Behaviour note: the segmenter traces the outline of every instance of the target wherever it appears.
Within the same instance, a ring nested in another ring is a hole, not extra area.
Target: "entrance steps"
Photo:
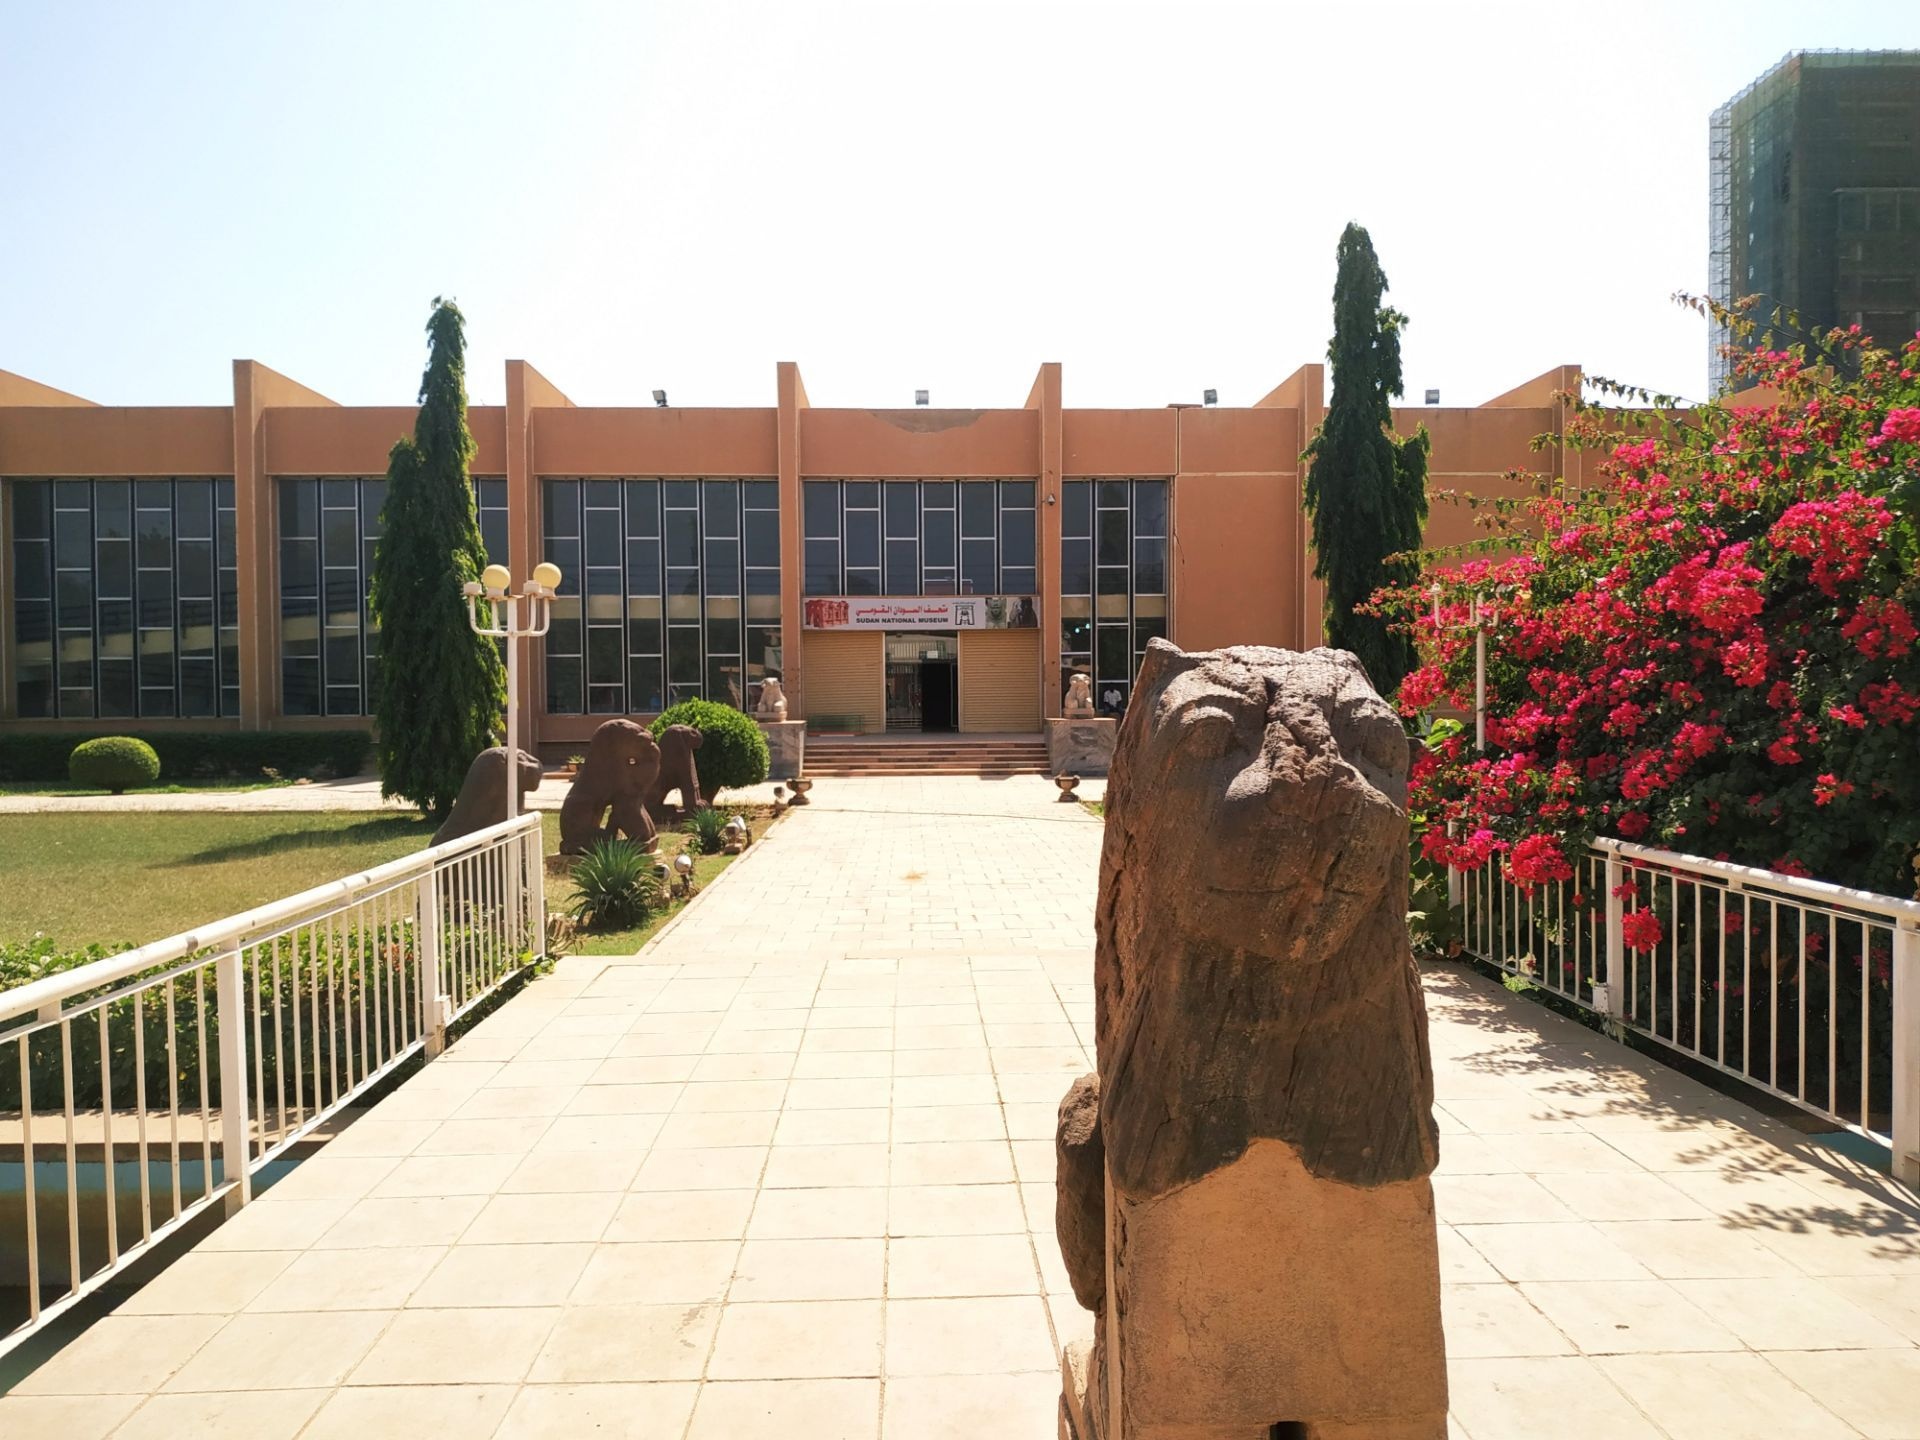
[[[1000,778],[1016,774],[1048,774],[1046,742],[1041,736],[973,736],[947,734],[931,736],[808,737],[804,769],[808,776],[830,777],[955,775]]]

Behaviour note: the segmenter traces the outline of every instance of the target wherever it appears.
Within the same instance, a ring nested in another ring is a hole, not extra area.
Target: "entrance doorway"
[[[886,728],[889,732],[950,732],[957,729],[959,709],[957,666],[958,658],[957,633],[916,633],[885,636]]]

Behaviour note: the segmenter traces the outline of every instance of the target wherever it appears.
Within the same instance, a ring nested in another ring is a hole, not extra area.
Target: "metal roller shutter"
[[[830,717],[856,719],[861,733],[876,733],[884,730],[884,636],[878,632],[848,631],[807,631],[803,639],[802,695],[807,719],[815,721]]]
[[[959,725],[962,732],[1033,733],[1041,730],[1039,630],[1035,629],[1010,630],[963,630],[959,636]]]

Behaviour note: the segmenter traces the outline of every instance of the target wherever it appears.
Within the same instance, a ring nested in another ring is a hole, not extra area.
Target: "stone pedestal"
[[[792,780],[803,773],[806,726],[803,720],[788,720],[776,721],[757,719],[767,741],[770,758],[769,780]]]
[[[1049,770],[1054,774],[1072,773],[1084,777],[1099,777],[1108,775],[1116,743],[1118,721],[1111,718],[1087,718],[1047,719],[1046,724]]]

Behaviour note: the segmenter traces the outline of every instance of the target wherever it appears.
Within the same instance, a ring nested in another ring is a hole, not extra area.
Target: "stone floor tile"
[[[681,1440],[700,1387],[692,1382],[673,1382],[566,1385],[527,1385],[519,1391],[492,1440],[669,1440]],[[474,1436],[486,1433],[476,1428]]]
[[[1006,1132],[1013,1140],[1042,1140],[1052,1143],[1057,1130],[1058,1103],[1034,1102],[1006,1103],[1003,1107]],[[954,1138],[972,1138],[976,1137],[955,1136]]]
[[[486,1195],[473,1194],[424,1198],[370,1198],[355,1203],[346,1214],[313,1243],[316,1250],[430,1246],[453,1244],[489,1203]]]
[[[1649,1272],[1590,1222],[1456,1225],[1457,1232],[1510,1281],[1626,1280],[1651,1278]],[[1453,1223],[1443,1209],[1440,1218]]]
[[[28,1395],[17,1391],[0,1399],[0,1431],[12,1440],[102,1440],[141,1403],[142,1395],[92,1394],[70,1395]]]
[[[1475,1174],[1448,1174],[1435,1174],[1432,1179],[1437,1212],[1453,1225],[1564,1222],[1580,1218],[1533,1176],[1515,1173]],[[1443,1144],[1442,1153],[1451,1147]]]
[[[353,1372],[355,1385],[515,1384],[522,1380],[561,1313],[557,1307],[411,1310],[400,1313]]]
[[[330,1146],[320,1153],[307,1159],[262,1192],[256,1182],[255,1201],[322,1200],[356,1200],[374,1192],[383,1179],[401,1162],[394,1157],[374,1156],[363,1157],[335,1154]]]
[[[551,1152],[541,1150],[521,1160],[501,1188],[502,1194],[551,1193],[578,1193],[590,1191],[623,1192],[629,1188],[643,1157],[642,1152],[614,1150]]]
[[[795,1053],[788,1051],[766,1051],[762,1052],[709,1052],[700,1059],[691,1080],[692,1084],[719,1082],[757,1082],[786,1081],[791,1077],[796,1059]]]
[[[252,1250],[282,1251],[303,1249],[313,1244],[345,1215],[356,1201],[332,1198],[309,1200],[290,1200],[246,1206],[241,1212],[218,1226],[196,1247],[201,1253]]]
[[[928,1079],[946,1077],[957,1077],[975,1081],[990,1074],[993,1067],[990,1053],[983,1047],[975,1049],[950,1048],[944,1049],[897,1049],[893,1056],[893,1074],[900,1078]],[[936,1098],[932,1104],[958,1103]]]
[[[1045,1307],[1037,1294],[1017,1297],[893,1300],[886,1307],[886,1367],[888,1376],[957,1374],[1002,1375],[1039,1370],[1053,1371],[1055,1362]]]
[[[410,1154],[446,1121],[433,1119],[389,1119],[382,1117],[364,1116],[327,1143],[330,1157],[398,1157]]]
[[[1768,1352],[1766,1359],[1812,1399],[1873,1440],[1907,1440],[1920,1432],[1916,1406],[1920,1401],[1920,1350],[1906,1348],[1897,1350],[1831,1350]]]
[[[192,1251],[176,1258],[160,1273],[129,1295],[113,1313],[124,1316],[182,1314],[231,1315],[245,1308],[295,1260],[298,1251],[250,1251],[222,1252]]]
[[[771,1189],[827,1187],[832,1186],[883,1187],[888,1183],[889,1147],[883,1144],[864,1145],[824,1145],[816,1146],[778,1145],[764,1153],[768,1158],[761,1184]]]
[[[513,1400],[515,1391],[509,1386],[432,1385],[349,1387],[335,1391],[301,1435],[301,1440],[382,1440],[386,1437],[419,1437],[440,1436],[462,1440],[492,1435]]]
[[[654,1142],[655,1149],[704,1148],[739,1146],[765,1147],[772,1142],[780,1112],[768,1110],[747,1112],[677,1113],[667,1117]]]
[[[891,1151],[890,1178],[893,1185],[986,1185],[1012,1182],[1015,1178],[1012,1153],[1006,1140],[967,1141],[959,1140],[904,1144],[896,1140]]]
[[[729,1298],[733,1302],[862,1299],[884,1296],[887,1241],[876,1237],[849,1239],[750,1239],[740,1248]]]
[[[1786,1260],[1742,1232],[1727,1229],[1721,1221],[1708,1219],[1676,1220],[1647,1219],[1600,1223],[1599,1230],[1656,1276],[1668,1279],[1744,1278],[1798,1275],[1798,1271]]]
[[[829,1052],[796,1055],[792,1075],[793,1080],[847,1079],[886,1080],[891,1076],[894,1057],[891,1051],[872,1051],[868,1052]]]
[[[1851,1440],[1861,1433],[1829,1409],[1760,1355],[1749,1353],[1709,1354],[1670,1353],[1604,1356],[1595,1361],[1620,1390],[1675,1440]],[[1856,1393],[1872,1396],[1873,1375],[1853,1376],[1864,1384]],[[1910,1369],[1905,1378],[1909,1386],[1920,1380],[1920,1371]],[[1852,1356],[1873,1352],[1830,1352]],[[1898,1368],[1883,1373],[1898,1376]]]
[[[880,1187],[837,1187],[820,1189],[761,1191],[746,1233],[749,1239],[864,1238],[887,1234],[888,1191]]]
[[[1518,1286],[1523,1295],[1586,1354],[1739,1350],[1740,1343],[1735,1336],[1681,1297],[1666,1280],[1530,1282]]]
[[[693,1303],[717,1302],[726,1297],[740,1246],[735,1240],[660,1242],[593,1246],[576,1285],[569,1276],[573,1306]]]
[[[1830,1348],[1897,1349],[1906,1342],[1898,1333],[1818,1280],[1775,1277],[1763,1279],[1678,1280],[1670,1282],[1679,1292],[1753,1349],[1762,1351]]]
[[[1012,1184],[992,1185],[895,1186],[892,1190],[887,1232],[894,1236],[986,1234],[1018,1234],[1028,1228],[1018,1189]],[[1046,1225],[1051,1228],[1052,1202],[1049,1196]]]
[[[553,1120],[530,1154],[580,1153],[604,1150],[637,1155],[660,1141],[669,1117],[644,1113],[612,1115],[564,1115]]]
[[[563,1305],[596,1248],[590,1243],[560,1244],[535,1243],[495,1244],[464,1243],[450,1249],[429,1277],[408,1297],[408,1308],[538,1307]]]
[[[1455,1359],[1448,1363],[1451,1414],[1474,1440],[1661,1440],[1664,1434],[1629,1401],[1590,1357]]]
[[[681,1099],[674,1113],[678,1115],[745,1112],[779,1111],[790,1083],[784,1079],[713,1080],[703,1081],[697,1079],[685,1085]]]
[[[895,1238],[888,1245],[887,1295],[891,1298],[920,1298],[1031,1295],[1040,1290],[1032,1243],[1027,1235],[960,1235]]]
[[[276,1387],[290,1389],[331,1388],[344,1382],[395,1318],[393,1311],[342,1311],[305,1313],[244,1313],[234,1318],[160,1388],[168,1392],[248,1390],[258,1388],[261,1377],[271,1376]]]
[[[1783,1207],[1757,1205],[1726,1215],[1725,1222],[1789,1261],[1802,1273],[1818,1276],[1903,1275],[1920,1276],[1920,1213],[1868,1201],[1845,1207],[1816,1200],[1809,1204]]]
[[[832,1079],[796,1079],[789,1083],[784,1104],[789,1111],[837,1111],[885,1106],[888,1102],[891,1086],[889,1079],[852,1077]]]
[[[343,1310],[391,1310],[401,1308],[448,1251],[444,1245],[356,1250],[315,1250],[298,1255],[245,1309],[252,1313],[292,1313]]]
[[[887,1143],[890,1131],[890,1111],[885,1108],[862,1107],[854,1109],[797,1110],[789,1108],[781,1114],[774,1136],[774,1145],[826,1145]]]
[[[1007,1375],[929,1376],[892,1376],[887,1383],[881,1440],[978,1440],[992,1436],[999,1440],[1046,1440],[1054,1434],[1053,1421],[1061,1388],[1058,1373],[1050,1371]]]
[[[653,1151],[641,1165],[631,1187],[640,1190],[730,1189],[757,1187],[771,1151],[766,1147],[738,1147],[663,1149]]]
[[[699,1062],[698,1050],[685,1053],[659,1055],[615,1056],[601,1063],[592,1073],[592,1084],[637,1084],[682,1083],[690,1080]]]
[[[1458,1358],[1482,1358],[1568,1355],[1578,1353],[1578,1347],[1522,1293],[1522,1288],[1498,1281],[1494,1283],[1442,1284],[1442,1305],[1447,1355]]]
[[[521,1161],[513,1155],[462,1156],[416,1155],[392,1163],[392,1168],[369,1192],[369,1199],[430,1198],[458,1195],[490,1195],[501,1189]]]
[[[708,1380],[775,1379],[878,1376],[881,1370],[882,1302],[877,1300],[810,1301],[732,1303],[724,1309],[706,1372]]]
[[[465,1100],[450,1119],[526,1118],[552,1117],[561,1113],[577,1090],[571,1086],[541,1086],[537,1087],[490,1087],[479,1090]]]
[[[552,1329],[526,1380],[538,1384],[572,1384],[697,1379],[701,1374],[719,1318],[720,1306],[672,1304],[573,1307],[565,1311]]]
[[[673,1110],[685,1088],[683,1084],[595,1084],[573,1090],[561,1113],[566,1116],[667,1114]]]
[[[424,1155],[477,1155],[500,1154],[523,1155],[530,1151],[554,1122],[548,1116],[533,1117],[450,1120],[441,1123],[409,1153]]]
[[[873,1440],[879,1431],[880,1385],[878,1379],[713,1380],[702,1387],[686,1440],[827,1440]]]
[[[330,1393],[323,1389],[292,1390],[266,1389],[262,1390],[153,1395],[115,1434],[116,1440],[176,1440],[184,1435],[198,1440],[293,1440]]]
[[[746,1190],[635,1192],[625,1195],[601,1239],[603,1243],[618,1243],[681,1240],[737,1240],[744,1236],[756,1193]]]
[[[1590,1174],[1565,1173],[1542,1175],[1536,1181],[1581,1219],[1596,1221],[1712,1219],[1711,1212],[1655,1174],[1610,1174],[1604,1182],[1595,1183]]]
[[[115,1394],[145,1395],[158,1389],[229,1322],[223,1317],[207,1315],[108,1316],[94,1323],[15,1386],[12,1396],[91,1396]]]
[[[958,1075],[900,1075],[896,1063],[896,1077],[893,1083],[893,1103],[895,1107],[997,1104],[1000,1097],[993,1075],[985,1073]]]
[[[1828,1288],[1916,1344],[1920,1346],[1920,1276],[1884,1276],[1826,1277],[1823,1282]]]
[[[515,1194],[490,1197],[461,1238],[465,1245],[588,1243],[596,1242],[605,1231],[623,1197],[604,1191],[578,1194]]]
[[[1074,1077],[1054,1073],[1036,1074],[1009,1074],[999,1075],[997,1087],[999,1098],[1007,1104],[1030,1103],[1043,1103],[1057,1106],[1069,1087]]]

